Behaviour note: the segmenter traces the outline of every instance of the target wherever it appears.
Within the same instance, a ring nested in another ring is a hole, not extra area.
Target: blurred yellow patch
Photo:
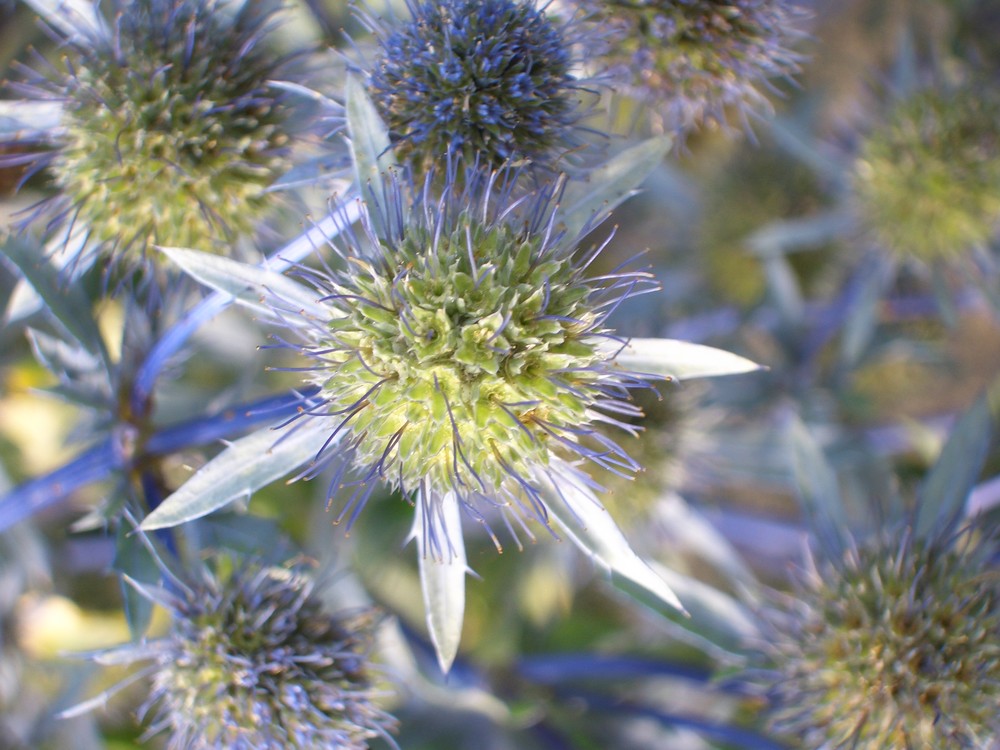
[[[24,364],[11,369],[4,386],[0,390],[7,394],[0,402],[0,436],[13,444],[20,453],[20,463],[17,468],[25,474],[32,475],[51,470],[66,460],[71,453],[65,446],[66,438],[73,423],[74,409],[54,399],[31,391],[52,383],[52,376],[35,364]]]
[[[31,657],[38,659],[50,659],[64,656],[69,653],[90,651],[120,645],[128,642],[131,637],[127,623],[122,611],[110,613],[84,610],[68,598],[56,595],[41,595],[31,594],[23,597],[18,606],[19,644]],[[165,632],[170,616],[161,608],[155,607],[150,633],[154,635]]]

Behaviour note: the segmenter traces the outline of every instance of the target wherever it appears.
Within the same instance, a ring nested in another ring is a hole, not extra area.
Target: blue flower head
[[[153,688],[142,712],[157,711],[148,734],[167,731],[170,750],[309,750],[316,748],[364,749],[372,737],[386,736],[396,722],[378,707],[369,653],[376,619],[369,612],[342,619],[327,613],[315,591],[313,579],[303,567],[276,567],[224,558],[189,581],[170,576],[166,589],[151,589],[134,583],[139,591],[167,609],[173,617],[170,633],[146,645],[125,647],[102,656],[102,661],[151,661],[140,674],[151,675]]]
[[[277,200],[264,189],[288,167],[289,123],[281,95],[269,86],[284,60],[267,47],[267,36],[273,28],[274,8],[266,2],[230,4],[213,0],[116,0],[110,4],[110,19],[65,17],[49,19],[63,44],[63,65],[42,64],[19,89],[28,96],[61,105],[59,123],[41,138],[53,148],[36,155],[37,166],[48,166],[60,191],[60,218],[87,226],[91,239],[111,248],[144,250],[149,242],[212,249],[221,241],[249,232]]]
[[[388,23],[364,13],[361,17],[378,41],[379,50],[368,75],[369,93],[388,126],[401,155],[410,156],[419,164],[428,167],[449,154],[462,154],[468,162],[496,166],[509,161],[530,160],[549,163],[578,144],[577,128],[582,115],[580,82],[573,75],[574,58],[571,47],[579,30],[554,19],[532,0],[407,0],[410,19]]]

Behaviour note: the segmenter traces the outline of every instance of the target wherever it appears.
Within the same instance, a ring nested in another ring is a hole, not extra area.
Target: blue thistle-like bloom
[[[928,89],[896,104],[883,124],[864,139],[852,174],[858,217],[877,243],[895,256],[929,262],[956,259],[970,255],[974,250],[988,247],[995,238],[1000,221],[1000,142],[996,126],[1000,113],[1000,95],[994,85],[965,86],[956,90]]]
[[[735,110],[743,120],[750,113],[770,107],[763,90],[770,87],[769,79],[786,78],[798,70],[799,56],[786,47],[800,33],[795,29],[802,12],[785,0],[608,0],[574,0],[574,4],[588,13],[590,20],[606,30],[608,37],[603,63],[615,70],[626,87],[662,114],[666,128],[682,133],[704,124],[726,125],[728,110]]]
[[[407,0],[410,19],[389,24],[365,14],[361,16],[378,42],[379,50],[368,74],[369,93],[388,126],[401,156],[407,156],[427,168],[448,155],[461,154],[469,162],[493,166],[520,160],[549,163],[579,143],[575,132],[582,114],[580,82],[574,77],[571,47],[577,33],[572,25],[559,22],[531,0]]]
[[[167,589],[149,589],[134,583],[138,591],[168,609],[173,618],[169,634],[150,643],[103,654],[99,660],[116,663],[149,659],[152,663],[138,673],[152,678],[152,692],[141,711],[157,710],[148,735],[168,731],[167,747],[173,750],[310,750],[317,748],[364,749],[372,737],[387,737],[396,721],[376,705],[378,696],[369,655],[376,618],[368,611],[343,620],[326,612],[315,591],[314,580],[303,567],[280,568],[253,562],[223,559],[212,572],[206,566],[194,580],[170,579]]]
[[[609,314],[625,299],[658,288],[648,272],[624,270],[588,278],[587,269],[602,247],[577,258],[576,239],[557,230],[552,188],[513,200],[510,194],[517,177],[493,175],[486,180],[466,175],[460,190],[452,179],[439,201],[426,189],[408,201],[399,182],[389,184],[379,234],[369,217],[361,237],[346,231],[345,268],[322,276],[304,272],[321,293],[330,316],[296,332],[306,342],[299,348],[315,362],[312,380],[321,389],[307,414],[335,422],[329,443],[350,456],[334,477],[330,494],[345,487],[351,492],[339,516],[353,521],[380,480],[415,496],[431,519],[449,497],[489,529],[488,516],[499,510],[516,539],[510,516],[532,537],[526,519],[551,524],[541,488],[570,485],[590,491],[593,483],[575,464],[582,459],[627,476],[640,467],[596,425],[605,422],[633,432],[622,420],[642,415],[628,397],[629,388],[648,385],[644,377],[617,364],[614,357],[624,344],[607,325]],[[432,554],[447,558],[461,541],[430,536]]]
[[[289,113],[281,94],[269,85],[285,61],[267,47],[267,37],[274,25],[274,5],[254,0],[235,6],[215,0],[114,0],[108,18],[74,16],[70,10],[48,20],[62,45],[62,65],[41,62],[17,88],[36,102],[49,102],[59,107],[58,126],[23,134],[49,148],[28,157],[37,167],[48,167],[60,192],[56,202],[60,219],[86,226],[92,240],[105,247],[143,251],[149,243],[214,249],[224,241],[251,232],[262,216],[276,205],[276,197],[264,189],[289,166]]]
[[[824,561],[802,578],[795,596],[779,602],[765,616],[770,625],[767,649],[774,663],[773,695],[777,704],[771,721],[777,733],[804,741],[807,746],[867,750],[902,750],[915,747],[933,750],[985,748],[1000,735],[997,707],[1000,695],[1000,587],[995,570],[990,569],[988,545],[965,536],[948,544],[939,539],[916,540],[907,532],[895,538],[884,532],[866,543],[848,548],[841,559]]]

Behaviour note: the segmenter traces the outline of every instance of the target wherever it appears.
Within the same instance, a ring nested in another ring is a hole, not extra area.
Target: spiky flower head
[[[314,580],[303,567],[280,568],[247,561],[221,560],[217,572],[204,569],[196,581],[176,581],[169,591],[159,591],[151,597],[168,608],[174,617],[169,634],[151,645],[153,688],[144,710],[157,708],[157,717],[149,732],[169,731],[169,749],[279,750],[325,748],[366,749],[368,739],[388,733],[395,721],[377,706],[369,655],[375,618],[368,612],[345,620],[327,613],[315,591]]]
[[[898,103],[884,125],[871,133],[862,146],[855,170],[856,203],[862,219],[878,243],[896,255],[930,261],[959,257],[974,248],[985,246],[994,235],[1000,220],[1000,133],[996,130],[1000,115],[1000,95],[989,87],[965,88],[953,91],[931,89]]]
[[[427,166],[440,162],[448,154],[462,154],[468,163],[496,166],[507,161],[528,160],[550,162],[576,144],[575,129],[581,114],[579,85],[572,73],[572,28],[550,17],[534,0],[406,0],[410,18],[390,24],[364,17],[380,47],[369,73],[369,93],[386,122],[401,155]]]
[[[569,472],[570,466],[556,458],[585,458],[621,473],[639,468],[621,449],[593,426],[598,420],[622,426],[612,415],[638,416],[642,412],[628,401],[627,387],[645,384],[641,377],[614,364],[621,345],[607,326],[607,316],[624,298],[656,288],[648,273],[625,271],[588,279],[586,269],[599,247],[588,257],[575,257],[575,240],[557,231],[550,189],[512,200],[510,193],[518,179],[493,176],[486,184],[467,176],[468,186],[433,202],[426,193],[407,201],[398,182],[391,185],[384,219],[389,230],[376,233],[369,222],[364,244],[353,237],[343,270],[315,280],[329,306],[329,319],[307,331],[303,351],[317,361],[315,377],[323,404],[311,412],[336,419],[335,434],[343,434],[361,475],[344,510],[359,509],[378,478],[431,499],[453,493],[480,520],[495,507],[549,524],[538,490],[537,475]]]
[[[989,567],[984,549],[968,539],[953,545],[917,541],[904,533],[901,539],[882,535],[865,545],[848,550],[841,559],[823,564],[804,580],[800,592],[772,614],[771,651],[776,668],[775,689],[778,706],[774,718],[775,729],[812,747],[884,750],[983,748],[1000,730],[997,708],[1000,694],[1000,578]]]
[[[604,64],[616,69],[628,87],[663,114],[665,127],[681,132],[703,124],[726,125],[726,109],[736,109],[744,120],[746,113],[769,107],[763,90],[770,79],[790,76],[798,70],[799,57],[785,46],[800,33],[795,28],[802,13],[786,0],[608,0],[573,0],[609,33]]]
[[[109,28],[102,22],[65,40],[64,72],[51,67],[38,83],[40,95],[58,98],[63,104],[62,124],[56,150],[45,158],[64,197],[65,215],[74,222],[84,222],[93,237],[108,247],[145,249],[147,243],[213,249],[220,241],[250,232],[276,200],[264,190],[288,165],[288,110],[269,82],[277,73],[282,59],[268,48],[266,36],[273,27],[274,8],[264,0],[233,4],[219,0],[114,0]]]

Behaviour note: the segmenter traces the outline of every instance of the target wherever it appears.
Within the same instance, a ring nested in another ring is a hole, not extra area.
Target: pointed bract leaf
[[[101,370],[102,363],[99,357],[85,349],[75,341],[68,341],[33,328],[28,328],[26,332],[30,344],[37,360],[53,373],[71,373],[75,379],[82,373],[89,373]]]
[[[988,394],[983,394],[958,420],[952,429],[938,459],[919,489],[915,533],[916,539],[947,538],[962,517],[966,502],[977,482],[986,459],[994,429]]]
[[[80,285],[67,283],[60,275],[59,270],[38,253],[37,249],[14,237],[8,237],[1,250],[21,271],[51,311],[70,333],[89,351],[95,354],[104,352],[103,342],[93,316],[90,303]]]
[[[302,162],[283,174],[267,188],[267,192],[276,192],[341,180],[341,184],[346,184],[346,169],[341,169],[343,160],[340,154],[325,154]]]
[[[283,275],[258,266],[243,263],[217,255],[188,249],[164,247],[159,249],[188,274],[203,284],[218,291],[232,295],[238,302],[250,308],[259,315],[268,320],[285,319],[294,315],[300,315],[311,320],[327,321],[331,316],[331,309],[317,301],[317,292]]]
[[[167,528],[201,517],[238,499],[249,497],[253,492],[290,473],[314,459],[331,431],[331,426],[326,419],[305,417],[295,427],[282,430],[264,429],[235,441],[198,471],[144,520],[140,528],[144,530]]]
[[[71,39],[77,39],[83,35],[92,36],[106,34],[106,25],[98,11],[99,4],[90,0],[25,0],[29,5],[42,16],[45,21]]]
[[[680,616],[676,611],[653,607],[686,632],[682,637],[709,651],[717,658],[728,660],[735,656],[742,656],[760,634],[752,615],[741,603],[731,596],[703,582],[670,569],[654,561],[649,563],[656,574],[666,582],[685,606],[689,616]],[[628,591],[627,587],[616,581],[616,585],[641,600],[641,593]]]
[[[853,295],[844,325],[841,342],[841,359],[846,366],[856,366],[873,338],[878,325],[878,306],[885,288],[896,275],[892,260],[878,254],[860,269],[861,276]]]
[[[375,207],[387,205],[384,188],[384,175],[396,164],[388,131],[366,91],[356,77],[348,75],[345,86],[346,118],[355,172],[356,185],[363,199],[369,206],[369,215],[378,236],[384,237],[385,227],[381,226],[382,212]]]
[[[57,231],[53,237],[47,241],[41,254],[57,269],[61,283],[68,285],[92,267],[99,255],[94,246],[88,244],[89,232],[82,223],[72,223],[63,231]],[[19,321],[39,311],[45,306],[45,302],[26,278],[19,279],[9,300],[5,314],[6,321],[11,322]]]
[[[810,527],[827,552],[830,559],[839,559],[846,546],[849,529],[843,506],[836,474],[806,426],[797,416],[791,415],[786,432],[792,463],[792,470],[798,497],[804,514],[810,521]]]
[[[414,523],[411,536],[417,543],[418,561],[428,629],[442,673],[448,674],[458,651],[465,611],[465,577],[468,571],[458,499],[453,492],[438,498],[428,497],[421,491],[417,496]]]
[[[146,584],[155,585],[160,581],[160,570],[155,559],[138,533],[133,533],[133,529],[126,523],[121,523],[116,535],[115,555],[113,565],[114,570],[130,579]],[[153,605],[151,601],[124,579],[120,582],[126,619],[133,640],[138,641],[144,636],[151,622]]]
[[[0,101],[0,142],[39,141],[54,140],[60,132],[63,110],[61,103],[56,101]]]
[[[712,566],[731,582],[749,591],[757,586],[757,580],[737,551],[702,513],[689,505],[675,492],[669,491],[660,497],[656,504],[652,521],[669,531],[669,541],[680,553],[695,555]]]
[[[757,230],[744,240],[744,244],[754,253],[762,257],[766,257],[798,250],[816,248],[852,230],[856,224],[856,220],[849,213],[840,211],[830,211],[803,218],[774,221]]]
[[[746,373],[765,369],[755,362],[724,350],[674,339],[650,338],[633,338],[623,347],[616,342],[608,341],[601,345],[609,355],[617,353],[616,362],[632,371],[678,380]]]
[[[805,302],[797,276],[790,263],[785,255],[771,255],[763,258],[763,270],[767,283],[767,289],[785,325],[792,327],[798,327],[804,319]]]
[[[683,612],[683,606],[669,586],[636,554],[611,516],[591,491],[574,480],[569,466],[560,471],[560,462],[553,460],[556,478],[551,478],[545,473],[536,471],[536,477],[550,514],[576,545],[610,573],[633,582],[664,605]],[[558,482],[557,488],[552,482]]]
[[[591,171],[582,179],[571,181],[566,187],[561,200],[559,216],[570,238],[576,237],[579,233],[598,224],[608,213],[628,198],[632,196],[649,175],[660,165],[672,146],[672,139],[667,136],[658,136],[626,149]]]

